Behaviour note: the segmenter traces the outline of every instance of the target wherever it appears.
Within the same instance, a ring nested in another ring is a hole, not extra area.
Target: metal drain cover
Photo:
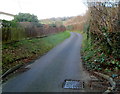
[[[84,82],[79,80],[73,80],[67,79],[69,80],[65,80],[63,84],[63,88],[70,89],[83,89],[84,87]]]

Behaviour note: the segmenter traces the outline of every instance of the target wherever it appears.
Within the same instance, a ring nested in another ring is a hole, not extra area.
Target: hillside
[[[73,17],[59,17],[57,18],[52,18],[44,19],[40,20],[40,23],[43,24],[50,24],[63,25],[64,22],[72,18]]]
[[[76,16],[72,18],[65,21],[64,24],[68,29],[75,30],[82,30],[83,28],[83,26],[86,21],[86,16]]]
[[[64,24],[66,26],[71,25],[80,24],[86,21],[85,20],[84,18],[86,17],[80,16],[76,16],[72,18],[65,21]]]

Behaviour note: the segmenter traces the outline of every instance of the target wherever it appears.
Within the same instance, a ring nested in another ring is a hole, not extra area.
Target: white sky
[[[0,11],[9,13],[14,14],[18,14],[20,12],[25,13],[29,13],[37,15],[38,18],[41,19],[49,18],[53,17],[57,17],[72,16],[82,15],[86,12],[87,8],[82,2],[82,0],[0,0]]]

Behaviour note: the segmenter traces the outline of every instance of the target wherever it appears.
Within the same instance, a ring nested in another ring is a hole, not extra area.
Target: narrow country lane
[[[10,79],[5,83],[3,85],[3,91],[6,92],[68,92],[79,91],[77,90],[67,89],[62,88],[62,85],[65,79],[82,80],[86,81],[85,82],[90,80],[89,74],[84,71],[82,67],[82,64],[80,58],[80,48],[82,40],[82,36],[80,34],[71,32],[71,37],[67,39],[63,42],[54,48],[45,55],[38,59],[33,63],[25,67],[31,68],[30,69]],[[79,90],[80,91],[85,91],[83,90]]]

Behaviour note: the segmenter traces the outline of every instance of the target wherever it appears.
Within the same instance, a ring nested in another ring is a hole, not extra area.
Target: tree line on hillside
[[[36,37],[47,35],[54,33],[62,32],[66,30],[66,28],[62,25],[58,26],[54,25],[49,24],[51,25],[41,24],[39,21],[37,17],[38,16],[32,15],[34,14],[24,13],[19,13],[19,14],[15,16],[13,20],[11,21],[2,20],[2,40],[4,43],[14,41],[16,41],[27,38]]]
[[[82,31],[84,26],[84,24],[86,21],[86,15],[82,16],[77,16],[72,18],[65,21],[64,24],[66,26],[66,30],[67,29],[71,31]]]
[[[54,18],[50,18],[49,20],[56,21],[65,21],[72,18],[73,17],[56,17],[58,18],[52,17]]]

